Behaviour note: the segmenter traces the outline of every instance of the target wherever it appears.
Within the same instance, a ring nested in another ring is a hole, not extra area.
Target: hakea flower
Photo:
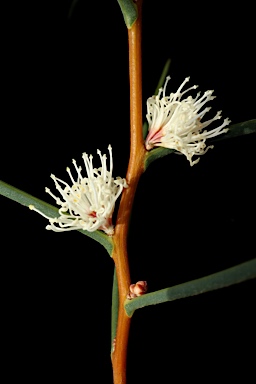
[[[209,148],[213,148],[213,145],[206,147],[205,140],[227,132],[228,128],[222,129],[231,122],[227,117],[220,126],[209,131],[205,130],[212,122],[221,118],[221,110],[211,119],[203,122],[202,120],[211,107],[205,107],[206,103],[214,99],[213,90],[206,91],[202,96],[198,93],[195,98],[191,96],[184,98],[184,95],[189,91],[198,87],[195,85],[183,91],[182,90],[185,84],[189,81],[189,76],[185,79],[176,92],[166,96],[166,88],[170,78],[168,75],[164,87],[159,89],[158,95],[150,97],[147,101],[147,118],[149,125],[149,131],[145,143],[146,149],[149,150],[157,146],[173,149],[180,153],[184,154],[192,166],[199,162],[199,157],[194,162],[192,159],[194,155],[198,156],[206,153]]]
[[[73,177],[69,168],[66,169],[71,180],[71,185],[51,174],[51,178],[54,180],[55,186],[62,198],[57,197],[51,192],[49,188],[46,188],[46,192],[54,198],[57,204],[61,206],[59,210],[59,217],[53,218],[48,217],[38,210],[31,204],[29,208],[36,211],[49,220],[50,224],[46,226],[46,229],[58,232],[81,229],[91,232],[97,230],[101,230],[109,235],[113,235],[114,229],[112,222],[112,215],[114,210],[115,202],[122,192],[122,190],[128,186],[125,179],[119,178],[114,179],[112,176],[113,166],[112,149],[110,145],[108,147],[110,159],[109,171],[106,162],[107,156],[102,154],[98,149],[97,152],[100,157],[101,163],[101,167],[97,169],[93,168],[92,155],[89,156],[85,153],[82,155],[87,173],[87,177],[83,177],[81,173],[82,167],[77,165],[75,159],[73,162],[77,175],[77,179]]]

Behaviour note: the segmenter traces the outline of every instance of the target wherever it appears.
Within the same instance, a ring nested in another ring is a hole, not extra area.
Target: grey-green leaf
[[[130,29],[138,17],[137,7],[133,1],[134,0],[117,0],[123,14],[124,20],[128,29]]]
[[[243,263],[216,273],[194,280],[168,288],[151,293],[146,294],[137,298],[130,300],[126,300],[125,305],[126,314],[131,317],[135,310],[149,305],[153,305],[169,301],[171,301],[192,296],[230,286],[256,277],[256,258]]]
[[[34,205],[36,209],[40,210],[43,213],[48,216],[53,218],[58,215],[58,208],[47,203],[31,195],[8,184],[0,180],[0,194],[8,198],[25,206]],[[113,242],[111,238],[102,232],[100,231],[90,232],[82,230],[78,230],[80,232],[89,237],[90,237],[100,243],[106,249],[110,256],[112,255],[113,246]],[[32,211],[30,215],[34,214]]]
[[[145,155],[144,165],[145,171],[151,163],[155,160],[159,158],[163,157],[174,152],[176,150],[160,147],[156,147],[158,148],[152,149],[153,150],[147,152],[146,157]]]
[[[155,95],[157,95],[160,88],[163,87],[164,84],[168,73],[170,68],[171,61],[170,57],[166,62],[160,77],[159,81],[155,90]]]
[[[118,320],[118,311],[119,301],[118,286],[117,282],[116,269],[114,268],[113,284],[112,291],[112,298],[111,317],[111,352],[113,352],[114,348],[113,349],[114,345],[113,345],[116,335],[117,326]]]
[[[70,6],[68,14],[68,18],[71,18],[73,14],[75,8],[79,0],[73,0]]]
[[[209,139],[209,144],[217,142],[222,140],[231,139],[237,137],[246,135],[256,133],[256,119],[255,119],[247,121],[231,125],[228,132],[224,134],[222,134],[213,139]],[[159,158],[163,157],[174,152],[176,150],[159,147],[158,147],[146,153],[144,165],[145,169],[146,170],[151,163],[155,160]]]
[[[163,70],[160,77],[154,94],[157,95],[159,90],[163,85],[165,81],[167,75],[169,71],[171,62],[171,61],[170,57],[166,62],[164,66]],[[143,137],[145,140],[148,132],[148,122],[144,122],[143,127]]]
[[[237,137],[254,133],[256,133],[256,119],[254,119],[247,121],[234,124],[233,124],[228,127],[230,129],[227,133],[216,136],[214,139],[211,139],[211,142],[219,141]]]

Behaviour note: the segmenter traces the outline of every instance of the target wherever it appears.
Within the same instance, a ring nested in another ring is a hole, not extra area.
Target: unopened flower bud
[[[132,299],[142,295],[146,293],[147,291],[147,282],[145,281],[139,281],[135,284],[131,284],[129,288],[130,291],[128,295],[127,294],[127,299]]]

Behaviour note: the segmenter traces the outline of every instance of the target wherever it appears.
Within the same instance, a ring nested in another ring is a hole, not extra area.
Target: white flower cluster
[[[112,149],[109,144],[110,165],[108,171],[106,162],[107,156],[102,154],[99,150],[97,152],[101,160],[101,167],[97,169],[93,168],[92,155],[83,154],[83,158],[87,174],[87,178],[81,175],[82,167],[77,165],[75,159],[73,162],[77,175],[77,179],[74,179],[69,168],[66,169],[71,180],[71,185],[53,175],[50,176],[54,180],[55,186],[62,198],[57,197],[51,192],[49,188],[46,188],[46,192],[50,194],[61,208],[59,210],[59,217],[53,218],[48,217],[38,210],[31,204],[29,208],[36,211],[49,220],[50,224],[45,228],[58,232],[81,229],[91,232],[97,230],[101,230],[109,235],[113,235],[114,229],[112,222],[112,216],[117,198],[119,197],[123,189],[127,187],[126,179],[118,178],[114,179],[112,176],[113,166]]]
[[[145,143],[146,149],[149,150],[157,146],[173,149],[185,155],[191,166],[199,162],[199,158],[192,161],[193,156],[204,155],[209,148],[213,148],[213,146],[206,147],[205,140],[227,132],[229,128],[222,129],[231,122],[227,117],[220,126],[209,131],[205,130],[212,122],[221,118],[221,110],[211,119],[203,122],[202,120],[211,107],[205,107],[206,103],[214,99],[213,90],[206,91],[202,96],[198,93],[195,98],[191,96],[184,98],[184,95],[189,91],[198,87],[194,86],[182,91],[185,84],[189,81],[189,76],[185,79],[176,92],[166,96],[166,88],[170,78],[168,75],[164,87],[159,89],[158,95],[150,97],[147,101],[147,118],[149,125],[149,131]]]

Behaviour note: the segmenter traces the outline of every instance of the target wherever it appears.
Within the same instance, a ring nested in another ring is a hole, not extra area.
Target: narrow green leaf
[[[148,130],[148,122],[144,122],[143,125],[142,129],[143,135],[143,139],[145,140],[147,136]]]
[[[173,301],[179,299],[197,295],[206,292],[219,289],[251,279],[256,277],[256,258],[243,263],[219,272],[194,280],[168,288],[151,293],[146,294],[137,298],[130,300],[126,300],[125,305],[125,309],[128,316],[131,317],[135,310],[149,305],[153,305],[169,301]]]
[[[134,23],[137,19],[138,16],[137,7],[133,1],[134,0],[117,0],[123,14],[124,20],[128,29],[130,29]]]
[[[168,59],[166,62],[159,80],[154,94],[157,95],[159,90],[163,85],[165,81],[167,74],[168,74],[171,62],[171,59]],[[143,125],[143,137],[145,141],[148,131],[148,124],[146,120]]]
[[[118,287],[117,282],[116,269],[114,268],[113,284],[112,293],[112,298],[111,317],[111,354],[113,351],[113,342],[116,336],[116,332],[118,319],[118,308],[119,302]]]
[[[227,133],[219,135],[212,139],[211,138],[211,142],[220,141],[220,140],[224,140],[240,136],[249,134],[256,133],[256,119],[252,119],[254,120],[251,120],[230,125],[229,128],[228,126],[229,130]]]
[[[157,95],[160,88],[162,87],[165,82],[165,80],[169,71],[170,66],[171,62],[171,61],[170,57],[166,62],[161,75],[157,86],[155,90],[155,95]]]
[[[77,4],[79,0],[73,0],[70,6],[68,14],[68,18],[70,19],[72,17],[75,7]]]
[[[231,139],[237,137],[254,133],[256,133],[256,119],[255,119],[247,121],[231,125],[228,132],[220,135],[215,138],[211,139],[209,139],[209,143],[212,143],[217,142],[222,140]],[[146,170],[151,163],[155,160],[159,158],[163,157],[174,152],[174,151],[175,150],[166,148],[160,147],[158,147],[146,153],[144,165],[145,169]]]
[[[0,194],[10,199],[23,205],[28,207],[31,203],[33,205],[43,213],[48,216],[53,218],[57,216],[58,214],[58,208],[47,203],[31,195],[0,180]]]
[[[160,147],[158,147],[156,148],[151,150],[146,153],[144,163],[144,169],[146,170],[151,163],[155,160],[159,158],[163,157],[174,152],[176,150],[172,149]]]
[[[0,194],[8,198],[25,206],[34,205],[36,209],[40,210],[44,214],[52,218],[58,216],[58,208],[47,203],[31,195],[8,184],[0,180]],[[78,230],[78,231],[100,243],[106,249],[110,256],[112,255],[113,245],[112,239],[104,233],[100,231],[90,232],[82,230]],[[31,212],[32,216],[35,212]]]

